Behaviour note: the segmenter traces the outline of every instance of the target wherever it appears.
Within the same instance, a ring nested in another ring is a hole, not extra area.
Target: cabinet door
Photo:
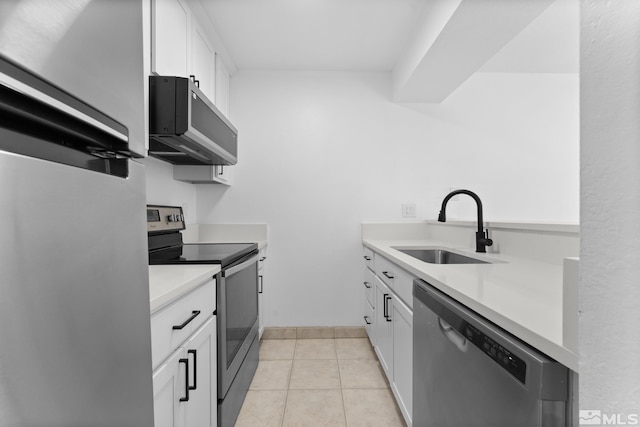
[[[230,83],[230,77],[226,67],[218,55],[216,58],[216,91],[215,106],[221,111],[225,117],[229,117],[229,105]]]
[[[264,331],[265,325],[265,308],[264,304],[265,280],[265,269],[267,256],[266,255],[266,247],[260,250],[259,256],[258,271],[258,281],[259,279],[258,287],[258,301],[259,323],[259,338],[261,338]]]
[[[184,426],[185,407],[181,403],[179,399],[185,397],[185,366],[180,361],[184,356],[182,348],[175,352],[161,365],[154,371],[153,376],[154,404],[154,427],[180,427]]]
[[[412,367],[413,343],[412,326],[413,318],[413,314],[409,307],[398,299],[394,298],[392,311],[393,339],[393,378],[392,387],[400,409],[408,424],[411,425],[412,411],[412,387],[413,371]]]
[[[194,75],[200,89],[203,93],[211,102],[215,102],[215,70],[215,52],[201,26],[194,19],[192,23],[193,30],[192,35],[192,66],[190,74]]]
[[[189,427],[215,427],[217,422],[217,379],[216,356],[216,316],[209,319],[184,345],[185,356],[189,361],[189,399],[186,403],[185,425]]]
[[[375,332],[377,345],[376,346],[376,352],[390,384],[393,380],[393,337],[392,306],[393,304],[392,295],[388,287],[377,277],[375,277],[376,287],[376,308],[375,312],[376,324]]]
[[[190,31],[191,13],[189,8],[180,0],[152,0],[152,70],[160,75],[164,75],[188,77],[189,73]]]

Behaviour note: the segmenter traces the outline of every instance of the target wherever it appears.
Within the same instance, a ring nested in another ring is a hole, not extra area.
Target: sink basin
[[[425,262],[435,264],[480,264],[487,263],[489,262],[469,257],[441,249],[403,249],[395,248],[399,251]]]

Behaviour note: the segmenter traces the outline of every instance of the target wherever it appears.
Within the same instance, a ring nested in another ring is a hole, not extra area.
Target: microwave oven
[[[149,76],[149,155],[176,165],[233,165],[237,163],[237,130],[231,123],[200,90],[194,82],[188,78],[172,76]]]

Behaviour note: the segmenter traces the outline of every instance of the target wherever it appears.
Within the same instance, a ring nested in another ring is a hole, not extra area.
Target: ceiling
[[[441,102],[471,75],[476,72],[559,73],[578,73],[579,64],[579,0],[191,0],[198,1],[211,22],[217,39],[224,48],[224,59],[233,74],[237,70],[384,71],[392,73],[394,100],[410,102]]]
[[[203,6],[238,69],[342,70],[391,70],[411,39],[422,14],[430,0],[201,0]]]

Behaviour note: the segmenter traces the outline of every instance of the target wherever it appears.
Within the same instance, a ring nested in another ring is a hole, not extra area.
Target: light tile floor
[[[262,340],[260,348],[260,361],[254,378],[236,423],[236,427],[285,426],[368,426],[372,427],[379,426],[389,427],[405,425],[375,354],[367,338],[340,338],[336,339],[306,339]]]

